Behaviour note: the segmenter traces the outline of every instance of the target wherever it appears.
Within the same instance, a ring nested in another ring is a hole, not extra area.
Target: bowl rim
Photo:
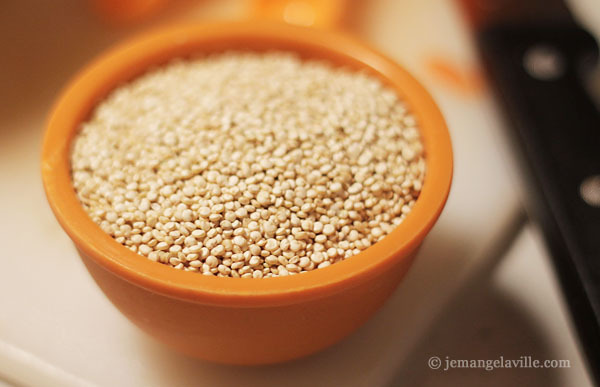
[[[158,28],[129,39],[99,56],[71,80],[59,95],[48,118],[42,148],[42,179],[48,201],[58,221],[80,251],[102,267],[123,279],[153,292],[170,297],[211,305],[253,307],[292,304],[326,296],[375,278],[402,260],[410,259],[439,216],[449,194],[453,170],[453,157],[449,132],[441,113],[429,93],[401,66],[356,38],[340,32],[294,26],[273,22],[251,22],[184,23]],[[247,49],[255,51],[272,49],[298,52],[302,56],[324,59],[351,67],[363,69],[375,75],[396,91],[417,119],[425,149],[426,175],[421,193],[411,212],[401,224],[380,241],[351,258],[322,269],[291,276],[259,279],[214,277],[179,270],[145,259],[117,242],[92,221],[81,205],[72,186],[70,171],[70,156],[71,142],[81,121],[85,119],[97,103],[116,86],[169,59],[194,53],[222,51],[226,49]]]

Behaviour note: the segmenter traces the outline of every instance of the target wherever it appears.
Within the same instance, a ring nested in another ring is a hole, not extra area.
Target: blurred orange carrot
[[[456,92],[463,94],[477,94],[483,89],[484,85],[482,77],[480,73],[476,68],[470,67],[466,68],[448,59],[437,56],[430,56],[425,61],[426,68],[430,74],[434,76],[436,81],[451,89]]]

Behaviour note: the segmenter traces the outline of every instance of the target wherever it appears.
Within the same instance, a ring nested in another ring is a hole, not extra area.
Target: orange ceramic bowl
[[[447,127],[433,100],[420,84],[396,63],[362,43],[343,34],[280,24],[258,23],[218,23],[169,27],[148,33],[116,47],[89,65],[71,82],[58,99],[49,118],[43,145],[42,176],[48,200],[58,220],[73,241],[93,278],[116,307],[141,329],[180,352],[211,361],[236,364],[255,364],[281,362],[313,353],[335,343],[361,326],[388,298],[407,271],[419,246],[439,216],[450,189],[452,174],[452,150]],[[354,257],[322,269],[286,277],[259,279],[209,277],[174,269],[145,259],[116,242],[89,218],[77,199],[70,176],[70,146],[81,122],[86,119],[97,102],[117,86],[139,75],[149,68],[178,57],[231,50],[286,50],[296,52],[303,57],[324,59],[336,65],[369,71],[395,90],[418,118],[425,147],[427,171],[421,194],[407,219],[384,239]]]

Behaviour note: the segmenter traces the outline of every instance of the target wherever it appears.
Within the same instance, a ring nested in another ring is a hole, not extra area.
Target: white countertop
[[[455,179],[447,207],[420,252],[413,268],[384,308],[359,331],[341,343],[317,355],[281,365],[258,367],[234,367],[211,364],[177,355],[144,335],[110,304],[87,273],[68,237],[62,232],[46,203],[40,181],[39,156],[44,119],[53,97],[69,76],[103,47],[132,31],[102,25],[84,7],[84,3],[59,0],[50,2],[21,1],[5,4],[0,23],[16,37],[2,52],[8,68],[1,72],[0,113],[0,244],[3,248],[0,276],[0,380],[25,385],[67,386],[72,385],[125,386],[197,385],[206,386],[293,386],[316,385],[381,386],[406,377],[406,365],[413,364],[427,340],[436,330],[462,288],[489,272],[491,248],[520,211],[518,196],[496,134],[503,129],[492,100],[485,89],[463,94],[431,73],[423,61],[430,56],[445,57],[460,68],[476,68],[475,56],[458,11],[447,0],[370,1],[359,33],[410,69],[431,91],[448,120],[455,152]],[[541,333],[551,343],[557,331],[564,340],[553,344],[579,365],[563,372],[578,381],[586,380],[577,349],[568,330],[554,284],[554,309],[529,306],[539,318],[538,324],[559,314],[562,324]],[[187,17],[200,19],[229,12],[236,6],[198,3],[198,11],[186,12]],[[522,276],[527,269],[547,287],[552,283],[549,271],[538,272],[536,264],[517,266],[508,276]],[[523,294],[516,287],[514,297],[539,293],[528,290]],[[520,254],[533,255],[531,249]]]

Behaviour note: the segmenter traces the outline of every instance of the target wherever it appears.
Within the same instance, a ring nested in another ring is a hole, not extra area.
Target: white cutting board
[[[355,334],[332,348],[314,356],[281,365],[258,367],[230,367],[194,360],[172,352],[146,336],[129,322],[108,302],[87,273],[68,238],[58,226],[45,201],[39,174],[39,150],[45,115],[57,90],[75,70],[110,42],[130,33],[129,29],[110,28],[97,22],[80,1],[61,0],[49,2],[24,1],[4,3],[0,24],[12,31],[18,44],[7,40],[2,52],[9,68],[0,70],[0,84],[7,85],[0,90],[0,243],[2,262],[0,273],[0,379],[24,385],[174,386],[183,385],[216,386],[293,386],[316,385],[371,386],[385,385],[448,300],[455,294],[464,280],[476,274],[485,264],[486,253],[518,210],[518,199],[507,172],[495,137],[501,123],[487,92],[461,93],[429,71],[424,61],[432,55],[445,58],[465,69],[474,67],[475,57],[458,10],[447,0],[386,0],[369,2],[365,5],[362,35],[411,70],[431,91],[444,113],[451,131],[455,154],[455,179],[448,204],[438,223],[428,238],[408,276],[382,310]],[[186,17],[205,17],[218,8],[213,2],[198,2],[198,12],[188,12]]]

